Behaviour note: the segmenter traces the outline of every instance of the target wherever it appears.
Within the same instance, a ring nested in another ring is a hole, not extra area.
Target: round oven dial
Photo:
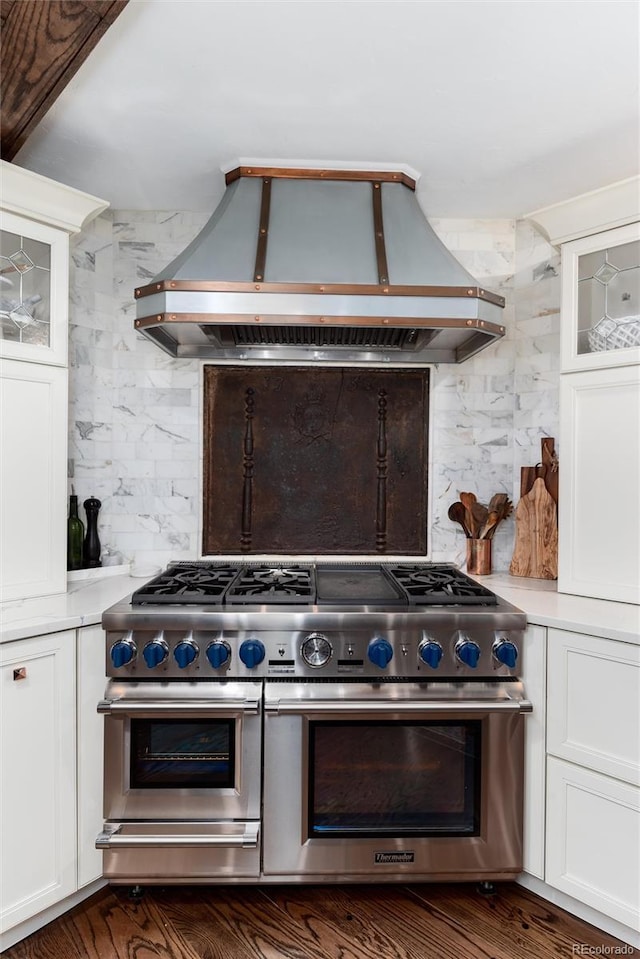
[[[122,639],[113,644],[110,651],[111,660],[115,668],[120,668],[130,663],[136,658],[137,652],[136,646],[131,637],[131,632]]]
[[[174,652],[174,658],[179,668],[182,669],[186,668],[194,662],[198,656],[199,649],[196,643],[191,639],[185,639],[176,645]]]
[[[481,651],[479,645],[465,637],[456,644],[455,650],[458,660],[463,664],[471,668],[476,668],[479,660]]]
[[[209,644],[206,651],[206,655],[209,662],[212,667],[217,669],[224,665],[230,660],[231,652],[229,644],[224,641],[217,640]]]
[[[161,664],[168,657],[168,646],[161,634],[146,644],[143,650],[143,656],[148,668],[154,668]]]
[[[506,639],[502,639],[493,644],[493,654],[499,663],[506,666],[511,669],[515,668],[518,656],[518,650],[514,643]]]
[[[322,667],[328,662],[332,654],[332,647],[328,639],[323,635],[319,633],[311,633],[303,642],[301,648],[302,657],[307,664],[312,667]]]
[[[438,668],[443,655],[443,650],[440,644],[432,640],[425,639],[420,644],[418,650],[419,656],[423,663],[434,669]]]
[[[385,668],[390,662],[393,657],[393,648],[387,639],[379,637],[372,640],[369,644],[367,652],[370,662],[380,668]]]
[[[254,668],[264,660],[265,652],[264,644],[259,639],[249,639],[242,642],[239,649],[239,657],[243,664],[248,668]]]

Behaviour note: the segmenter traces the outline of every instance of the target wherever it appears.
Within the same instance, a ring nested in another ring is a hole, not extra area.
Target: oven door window
[[[233,719],[192,720],[188,719],[132,719],[130,724],[131,740],[130,763],[130,784],[132,788],[201,788],[205,789],[234,787],[235,773],[235,724]]]
[[[309,836],[337,837],[366,836],[471,836],[480,834],[481,721],[438,720],[429,722],[309,721]]]

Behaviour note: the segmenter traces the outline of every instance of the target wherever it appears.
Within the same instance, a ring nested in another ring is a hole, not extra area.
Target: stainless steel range
[[[302,563],[297,565],[204,562],[176,563],[104,615],[108,686],[99,710],[105,714],[105,827],[96,844],[104,850],[104,875],[116,883],[450,880],[506,880],[521,872],[524,717],[531,709],[519,678],[526,615],[450,565],[418,563]]]

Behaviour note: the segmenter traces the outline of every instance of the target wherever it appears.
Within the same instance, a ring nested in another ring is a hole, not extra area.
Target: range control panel
[[[165,678],[194,679],[267,677],[328,678],[396,678],[435,679],[518,677],[521,671],[522,631],[498,629],[485,625],[473,630],[461,628],[410,631],[390,630],[325,631],[313,630],[294,632],[261,630],[212,632],[203,630],[134,629],[107,633],[106,669],[108,676],[126,678]]]

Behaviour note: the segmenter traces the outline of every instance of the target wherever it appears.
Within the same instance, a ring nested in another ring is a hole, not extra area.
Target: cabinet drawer
[[[638,716],[638,703],[640,699],[640,647],[568,631],[549,629],[548,676],[547,750],[551,754],[636,785],[640,779],[640,722]]]
[[[640,789],[554,758],[549,758],[547,772],[548,793],[547,806],[546,879],[550,885],[636,930],[640,929],[640,860],[636,852],[640,846]]]

